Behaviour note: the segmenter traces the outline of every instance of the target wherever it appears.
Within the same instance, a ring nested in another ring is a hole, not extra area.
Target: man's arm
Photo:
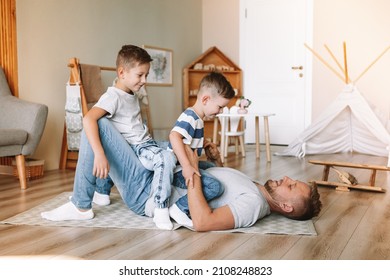
[[[190,212],[193,223],[194,229],[197,231],[205,231],[218,230],[233,229],[235,225],[234,217],[229,207],[226,205],[216,209],[211,209],[203,195],[202,186],[200,178],[198,175],[194,175],[193,184],[188,186],[188,191],[187,193]],[[197,169],[198,167],[198,158],[196,154],[186,145],[186,152],[187,156],[190,161],[192,166]]]

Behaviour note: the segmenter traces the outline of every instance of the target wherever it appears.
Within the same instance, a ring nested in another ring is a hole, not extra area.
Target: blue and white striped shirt
[[[201,156],[203,148],[204,140],[204,122],[196,113],[192,108],[187,108],[179,117],[176,122],[172,130],[177,132],[183,136],[183,143],[190,146],[193,150],[197,150],[198,156]],[[168,147],[171,151],[173,149],[170,142]]]

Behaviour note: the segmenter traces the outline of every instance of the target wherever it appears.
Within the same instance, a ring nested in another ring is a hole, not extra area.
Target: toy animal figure
[[[333,167],[332,168],[338,175],[339,181],[346,184],[353,185],[357,185],[358,183],[356,177],[349,173],[344,171],[339,170]]]

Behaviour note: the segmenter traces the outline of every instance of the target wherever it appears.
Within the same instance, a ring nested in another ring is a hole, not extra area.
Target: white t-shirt
[[[149,134],[147,126],[143,124],[138,98],[135,94],[130,94],[122,90],[115,87],[108,87],[107,91],[101,96],[99,100],[94,106],[98,107],[108,112],[107,118],[111,121],[114,126],[124,137],[129,144],[139,144],[147,141],[151,139],[151,135]]]

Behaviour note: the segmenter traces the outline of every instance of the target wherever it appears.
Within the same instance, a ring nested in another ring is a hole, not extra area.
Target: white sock
[[[96,205],[106,206],[110,204],[110,196],[106,194],[102,194],[95,191],[94,194],[93,199],[93,203],[98,204]]]
[[[41,213],[41,217],[48,220],[55,221],[76,220],[85,220],[92,219],[94,216],[92,209],[90,209],[84,212],[79,210],[72,202],[69,202],[61,206],[50,211],[44,212]]]
[[[178,224],[190,227],[192,228],[193,227],[193,223],[191,219],[183,212],[180,210],[176,204],[173,204],[169,209],[169,213],[170,217],[174,219]]]
[[[173,228],[173,224],[170,219],[168,208],[155,208],[154,211],[154,215],[153,220],[158,228],[166,230],[172,230]]]

